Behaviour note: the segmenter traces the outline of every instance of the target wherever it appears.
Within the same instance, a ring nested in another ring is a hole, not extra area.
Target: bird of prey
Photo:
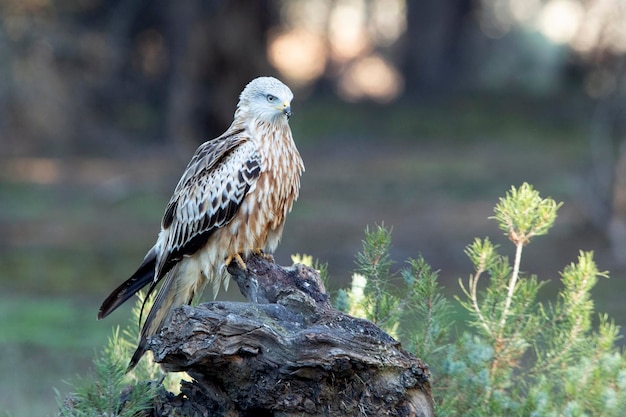
[[[253,253],[273,254],[282,235],[285,219],[299,193],[301,175],[304,170],[303,162],[293,140],[288,120],[291,115],[292,91],[284,84],[274,77],[260,77],[251,81],[241,93],[232,124],[222,135],[199,146],[178,183],[165,211],[156,244],[150,249],[136,272],[109,295],[100,308],[98,318],[103,319],[144,286],[150,284],[148,295],[154,290],[159,282],[163,282],[141,330],[139,343],[127,369],[132,369],[145,353],[147,338],[157,333],[170,320],[174,308],[184,304],[190,304],[195,296],[201,292],[208,281],[216,294],[222,281],[227,282],[226,266],[233,260],[245,269],[244,258]]]

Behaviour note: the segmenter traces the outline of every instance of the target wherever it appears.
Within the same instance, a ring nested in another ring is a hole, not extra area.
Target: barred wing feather
[[[246,195],[253,189],[261,171],[261,162],[255,143],[235,134],[229,141],[210,141],[201,146],[192,159],[179,183],[166,209],[162,224],[162,230],[156,246],[160,245],[160,250],[155,281],[160,280],[184,255],[191,255],[204,246],[214,231],[228,224],[233,218]]]

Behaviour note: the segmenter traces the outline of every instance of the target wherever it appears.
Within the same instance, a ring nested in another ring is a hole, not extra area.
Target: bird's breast
[[[288,125],[285,125],[283,129],[265,125],[265,133],[256,131],[257,137],[263,138],[258,142],[262,163],[262,170],[253,189],[245,199],[240,209],[241,218],[246,220],[246,224],[241,224],[237,233],[245,236],[244,252],[261,248],[271,253],[275,250],[281,237],[286,217],[298,196],[300,187],[300,177],[304,168],[302,159],[293,141]]]

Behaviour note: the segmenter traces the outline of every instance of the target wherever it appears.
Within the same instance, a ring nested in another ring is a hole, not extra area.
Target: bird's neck
[[[247,106],[241,106],[236,110],[233,122],[228,130],[230,131],[247,130],[250,132],[250,136],[254,139],[263,137],[268,134],[274,136],[279,132],[283,133],[288,131],[288,135],[291,140],[291,130],[289,126],[287,118],[280,114],[270,119],[255,117],[250,117],[250,113]]]

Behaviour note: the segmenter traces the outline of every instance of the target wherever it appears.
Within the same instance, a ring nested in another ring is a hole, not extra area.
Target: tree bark
[[[349,316],[332,308],[318,273],[314,269],[299,265],[286,269],[256,255],[247,260],[247,269],[243,270],[231,263],[229,271],[250,303],[228,302],[213,302],[194,307],[186,306],[177,310],[169,326],[148,342],[156,360],[167,371],[185,371],[193,378],[193,382],[184,382],[178,397],[164,395],[159,404],[167,413],[163,414],[155,408],[155,415],[203,415],[231,417],[258,416],[292,417],[299,416],[434,416],[428,369],[420,360],[403,350],[397,341],[370,322]]]

